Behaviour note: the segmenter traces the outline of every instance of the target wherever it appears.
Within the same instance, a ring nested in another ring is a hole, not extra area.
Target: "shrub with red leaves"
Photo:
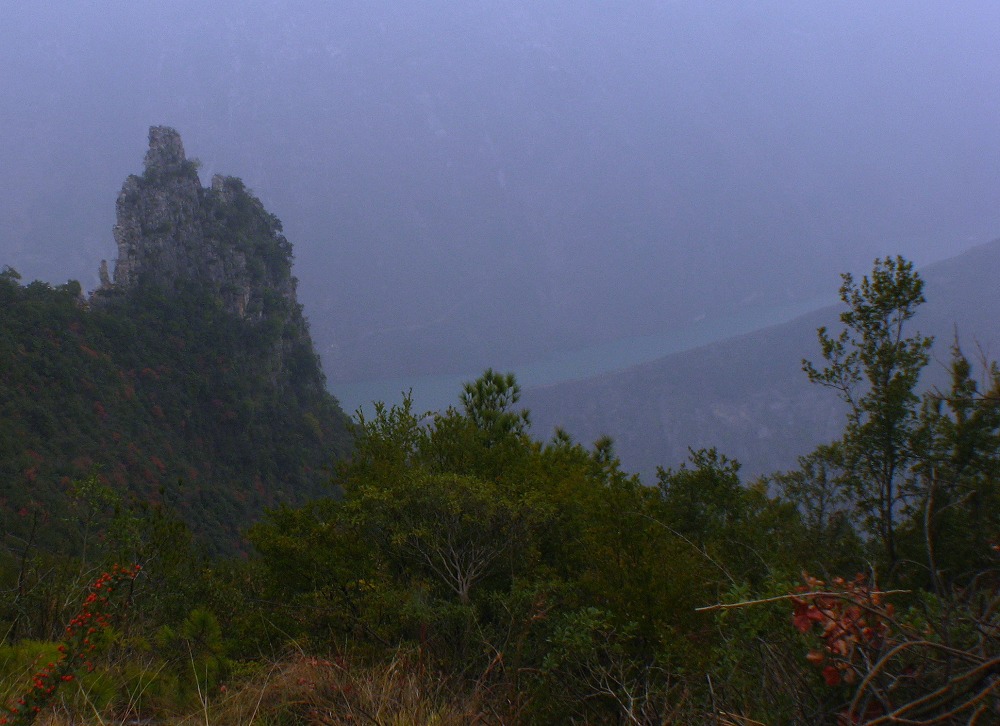
[[[33,723],[39,713],[54,697],[58,687],[64,683],[73,681],[78,670],[85,669],[89,672],[93,670],[92,653],[96,649],[99,633],[111,626],[109,601],[120,586],[135,579],[141,568],[138,564],[128,568],[115,565],[109,572],[105,572],[92,583],[79,612],[66,627],[64,641],[58,648],[60,656],[55,662],[51,662],[32,676],[32,687],[27,693],[6,708],[7,715],[0,716],[0,725],[23,726]]]
[[[879,591],[861,575],[850,581],[837,577],[828,583],[804,573],[805,584],[797,588],[798,595],[791,599],[794,607],[792,623],[801,633],[817,631],[823,643],[822,649],[810,651],[806,659],[822,669],[823,680],[830,686],[856,682],[859,674],[866,672],[873,655],[881,649],[889,632],[889,624],[894,612],[892,604],[884,603],[884,593]]]

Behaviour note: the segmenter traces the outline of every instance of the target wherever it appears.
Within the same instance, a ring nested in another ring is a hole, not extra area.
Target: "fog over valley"
[[[189,155],[201,159],[203,183],[216,171],[238,175],[282,221],[295,250],[299,290],[332,390],[358,382],[520,367],[623,340],[678,336],[695,326],[726,328],[735,315],[761,315],[834,295],[841,270],[865,271],[874,256],[901,253],[922,264],[986,242],[1000,233],[1000,94],[995,87],[1000,11],[993,2],[843,3],[825,6],[784,2],[529,2],[525,0],[394,2],[175,1],[108,5],[50,0],[0,9],[0,260],[30,277],[97,285],[98,262],[113,257],[113,199],[146,143],[147,126],[167,123],[182,132]]]
[[[119,2],[0,1],[0,725],[61,724],[531,724],[1000,724],[1000,3],[995,0],[614,0],[138,0]]]

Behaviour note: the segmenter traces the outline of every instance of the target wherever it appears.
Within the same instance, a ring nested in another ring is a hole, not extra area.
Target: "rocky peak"
[[[112,287],[102,284],[103,293],[128,290],[140,285],[154,285],[169,293],[194,285],[209,289],[226,309],[243,319],[260,320],[267,314],[277,296],[295,308],[295,281],[291,274],[291,246],[281,233],[281,224],[236,177],[214,176],[210,189],[202,187],[197,172],[198,162],[187,158],[179,132],[169,127],[155,126],[149,129],[149,148],[145,156],[145,169],[142,176],[130,175],[124,183],[116,204],[117,220],[113,231],[118,250]]]
[[[102,263],[101,286],[90,299],[97,304],[113,304],[113,300],[142,298],[149,287],[183,302],[197,299],[200,305],[217,306],[253,330],[255,365],[263,367],[276,385],[290,385],[323,391],[323,378],[296,295],[296,281],[291,272],[292,247],[283,235],[280,221],[235,177],[215,176],[209,188],[201,187],[196,161],[186,158],[179,133],[168,127],[151,127],[143,175],[130,175],[124,182],[116,204],[117,216],[114,235],[118,250],[113,279],[109,281],[106,263]]]
[[[154,126],[149,129],[149,148],[145,156],[144,163],[146,174],[175,173],[181,171],[186,163],[186,158],[182,141],[178,132],[172,128],[164,126]]]

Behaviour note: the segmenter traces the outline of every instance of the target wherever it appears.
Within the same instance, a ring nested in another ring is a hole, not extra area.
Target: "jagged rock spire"
[[[145,174],[177,172],[184,168],[184,164],[186,160],[183,144],[180,135],[175,129],[165,126],[154,126],[149,128],[149,148],[144,158]]]
[[[281,233],[281,225],[236,177],[214,177],[210,188],[202,188],[195,161],[186,158],[180,135],[174,128],[153,125],[149,131],[149,148],[145,156],[145,170],[141,176],[131,175],[125,180],[117,201],[114,234],[118,249],[112,291],[126,291],[138,285],[153,285],[169,293],[193,284],[217,296],[224,308],[245,319],[260,320],[265,313],[265,299],[272,299],[275,293],[289,303],[289,309],[297,309],[294,279],[291,274],[291,246]]]
[[[115,300],[139,299],[152,289],[178,299],[196,300],[214,310],[222,309],[255,333],[257,364],[267,369],[274,385],[294,385],[302,390],[323,391],[325,383],[296,294],[296,281],[291,273],[292,247],[282,233],[281,222],[235,177],[214,176],[211,187],[202,187],[195,161],[186,158],[179,132],[166,126],[150,127],[144,174],[127,177],[117,200],[114,234],[118,249],[113,282],[109,284],[106,264],[102,266],[101,286],[92,296],[93,303],[113,305]]]

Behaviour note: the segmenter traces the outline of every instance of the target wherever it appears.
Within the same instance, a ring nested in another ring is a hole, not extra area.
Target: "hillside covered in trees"
[[[269,507],[329,493],[330,465],[347,450],[346,418],[328,392],[296,297],[289,244],[278,221],[234,178],[215,177],[211,188],[200,187],[195,163],[185,158],[178,134],[168,128],[152,128],[144,174],[128,178],[119,197],[115,234],[120,249],[114,277],[87,299],[75,281],[54,288],[39,281],[24,285],[10,267],[0,274],[0,489],[5,535],[78,549],[82,513],[135,503],[170,506],[211,548],[232,552],[239,548],[239,530]],[[80,481],[89,481],[101,494],[83,492]]]
[[[691,724],[990,723],[1000,720],[1000,561],[1000,368],[919,333],[913,316],[924,302],[924,281],[902,257],[877,260],[869,276],[843,278],[840,322],[822,329],[802,374],[846,411],[839,434],[785,472],[749,479],[722,450],[699,449],[679,468],[661,468],[648,485],[622,467],[610,438],[581,444],[561,430],[545,442],[535,438],[514,376],[490,370],[458,391],[455,406],[434,415],[415,410],[409,398],[355,420],[349,445],[347,421],[325,389],[290,275],[290,248],[277,220],[235,179],[218,177],[203,189],[175,131],[152,128],[144,175],[128,178],[118,200],[116,272],[87,300],[76,285],[23,284],[9,267],[0,278],[0,451],[4,548],[0,554],[0,723],[185,723]],[[950,362],[948,383],[922,392],[919,382],[935,352]]]

